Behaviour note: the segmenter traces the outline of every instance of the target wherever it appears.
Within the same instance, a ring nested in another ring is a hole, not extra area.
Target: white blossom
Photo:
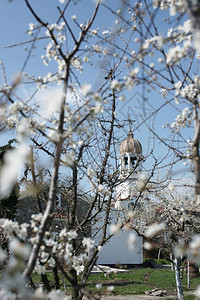
[[[98,187],[98,192],[102,194],[106,194],[107,192],[107,187],[101,184],[99,184]]]
[[[129,74],[131,77],[135,77],[139,72],[139,68],[137,67],[133,69],[129,72]]]
[[[21,144],[16,148],[12,150],[7,151],[4,157],[4,164],[1,169],[0,172],[0,194],[3,195],[7,195],[15,182],[16,182],[19,174],[22,171],[24,164],[28,157],[29,153],[29,148],[25,145]]]
[[[200,299],[200,287],[199,285],[195,291],[195,296]]]
[[[62,97],[64,96],[60,87],[52,87],[40,92],[39,94],[38,101],[42,101],[43,109],[43,111],[46,116],[51,115],[52,115],[56,112],[59,112],[61,108]]]
[[[6,258],[6,255],[5,251],[0,248],[0,263],[4,262]]]
[[[102,113],[103,111],[103,106],[101,102],[100,101],[96,101],[96,104],[94,108],[93,109],[95,114]]]
[[[114,81],[113,79],[110,85],[110,88],[113,89],[120,89],[121,87],[120,82],[119,84],[118,80],[114,79]]]
[[[144,242],[144,249],[148,250],[148,251],[152,249],[152,244],[149,242]]]
[[[68,299],[66,295],[63,291],[59,290],[53,290],[49,293],[48,294],[48,299],[51,300],[59,299],[60,300],[66,300]],[[60,0],[62,1],[64,0]]]
[[[89,253],[94,247],[94,245],[95,241],[90,238],[88,238],[84,237],[82,241],[83,246],[87,249],[85,251]]]
[[[166,97],[168,94],[167,90],[165,89],[161,89],[160,91],[163,97]]]
[[[191,48],[192,44],[190,40],[185,40],[182,47],[179,45],[178,45],[174,47],[169,50],[166,56],[167,58],[167,63],[169,64],[173,63],[178,64],[181,58],[187,55],[187,53]]]
[[[199,234],[195,234],[192,238],[191,243],[189,245],[189,251],[190,255],[195,262],[199,262],[200,256],[200,236]]]
[[[49,129],[48,132],[47,137],[48,135],[49,140],[51,140],[53,142],[58,142],[60,138],[59,134],[58,134],[57,130],[56,130],[52,128],[53,129]]]
[[[84,56],[82,59],[83,62],[87,63],[89,61],[89,57],[88,56]]]
[[[163,63],[164,62],[163,58],[160,57],[157,59],[158,63]]]
[[[17,256],[25,260],[26,259],[28,259],[30,252],[30,247],[27,245],[23,243],[18,239],[17,238],[13,238],[10,243],[10,250]]]
[[[98,251],[99,253],[102,249],[102,246],[98,246]]]
[[[67,232],[66,228],[64,228],[60,231],[59,236],[61,239],[67,237]]]
[[[109,31],[107,30],[105,30],[101,33],[104,35],[105,35],[109,34]]]
[[[141,172],[143,173],[140,173],[138,177],[140,178],[138,179],[144,182],[147,182],[148,181],[148,177],[147,173]]]
[[[174,190],[174,185],[171,183],[170,182],[168,186],[169,190],[173,191],[171,190]]]
[[[77,238],[78,236],[77,232],[75,230],[71,230],[67,232],[68,241],[70,241]]]
[[[27,141],[25,140],[30,137],[31,133],[32,133],[30,128],[29,123],[27,119],[22,119],[22,121],[17,125],[17,129],[18,141],[21,142]]]
[[[127,245],[129,249],[129,250],[133,251],[135,248],[137,240],[137,236],[136,233],[132,232],[129,234],[129,236],[127,240]]]
[[[145,232],[145,236],[149,238],[152,238],[153,237],[161,231],[164,230],[166,225],[164,224],[166,223],[159,223],[161,224],[155,223],[151,225],[150,225],[146,231]]]
[[[106,47],[105,47],[102,52],[103,55],[105,56],[109,53],[109,49]]]
[[[75,155],[74,151],[70,151],[69,153],[66,153],[65,158],[66,165],[70,167],[73,166],[75,159]]]
[[[111,224],[109,227],[110,234],[114,235],[120,232],[121,228],[121,226],[118,222],[117,224]]]
[[[95,52],[99,53],[102,52],[102,46],[101,46],[97,44],[95,45],[93,45],[93,47],[95,51]]]
[[[11,292],[7,290],[1,289],[0,292],[0,299],[5,300],[16,300],[16,294],[12,293]]]
[[[179,245],[175,246],[175,247],[173,251],[175,257],[178,258],[182,258],[184,256],[184,252],[185,252],[183,247],[180,246],[182,245]]]
[[[107,291],[113,291],[114,290],[114,286],[108,286],[107,289]]]
[[[145,188],[149,178],[147,174],[143,172],[139,174],[138,179],[136,183],[136,189],[139,191],[143,191]]]
[[[93,34],[91,35],[96,35],[97,34],[97,30],[96,29],[93,29],[89,31]]]
[[[35,27],[36,26],[32,23],[29,23],[29,30],[32,31]]]
[[[69,262],[69,260],[72,256],[73,247],[72,246],[70,243],[66,243],[65,248],[65,250],[64,257],[67,263]]]
[[[82,85],[80,89],[79,88],[79,92],[84,96],[87,96],[91,89],[91,85],[89,84],[86,84]]]
[[[37,262],[34,269],[34,272],[37,272],[39,274],[45,274],[46,273],[46,269],[45,265],[42,265]]]

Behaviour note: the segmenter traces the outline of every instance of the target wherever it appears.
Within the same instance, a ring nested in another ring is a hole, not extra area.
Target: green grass
[[[160,260],[153,258],[144,258],[143,261],[144,262],[147,260],[152,259],[157,263],[158,263],[162,265],[170,265],[171,263],[171,262],[165,259],[158,259]]]
[[[97,274],[91,274],[88,280],[86,288],[91,291],[103,294],[111,294],[106,290],[110,286],[114,286],[114,290],[112,292],[113,295],[140,294],[144,294],[145,291],[150,290],[154,288],[159,288],[167,291],[167,295],[176,295],[176,285],[174,276],[174,272],[169,269],[159,269],[139,268],[137,269],[135,268],[130,270],[126,273],[122,273],[112,274],[106,278],[103,273]],[[195,289],[200,283],[200,278],[191,278],[191,287],[190,291]],[[182,282],[184,291],[188,291],[187,286],[187,278],[185,273]],[[35,273],[33,277],[34,282],[39,283],[40,277]],[[68,293],[70,293],[70,286],[66,281],[66,288]],[[96,283],[101,283],[102,287],[98,290],[96,287]],[[50,272],[48,275],[50,281],[53,281],[53,277]],[[186,299],[190,300],[195,299],[187,295]]]
[[[143,269],[139,269],[135,270],[132,270],[127,273],[121,273],[113,274],[108,277],[104,277],[103,281],[101,279],[98,274],[94,275],[93,274],[89,277],[88,284],[87,288],[91,290],[96,290],[95,285],[100,282],[101,282],[103,286],[102,286],[101,290],[102,292],[106,292],[107,291],[107,287],[112,285],[115,287],[113,292],[111,293],[115,294],[119,294],[123,295],[128,294],[143,294],[145,290],[152,288],[147,279],[149,276],[149,270],[145,270],[146,271],[145,273]]]
[[[166,270],[144,269],[134,269],[126,273],[120,273],[111,275],[110,278],[106,278],[102,282],[98,275],[91,275],[88,282],[88,288],[91,290],[95,290],[96,283],[101,282],[103,286],[102,285],[102,290],[106,291],[107,286],[112,285],[115,287],[113,293],[114,294],[119,294],[123,295],[128,294],[142,294],[146,291],[155,288],[159,288],[167,290],[169,294],[174,294],[175,286],[175,282],[172,270]]]

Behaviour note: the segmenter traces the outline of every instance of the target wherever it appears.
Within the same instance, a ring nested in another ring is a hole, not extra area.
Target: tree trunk
[[[50,286],[49,281],[46,274],[41,274],[41,281],[42,281],[44,285],[44,289],[48,291],[51,291],[51,287]]]
[[[79,289],[77,285],[72,285],[71,288],[72,299],[75,300],[79,300],[80,299],[79,294]]]
[[[73,269],[71,269],[70,272],[69,272],[73,281],[71,284],[72,298],[74,300],[78,300],[82,298],[80,298],[79,287],[77,278],[77,274],[75,270]]]
[[[56,265],[53,269],[53,271],[55,286],[56,290],[60,289],[60,286],[58,272]]]
[[[192,151],[191,155],[192,157],[193,168],[195,176],[195,193],[198,195],[200,195],[200,156],[199,152],[200,138],[200,109],[199,111],[195,105],[194,110],[194,117],[195,115],[194,124],[194,137],[193,137],[191,149]]]
[[[158,251],[158,255],[157,259],[160,260],[161,251],[160,247]]]
[[[177,289],[177,296],[178,300],[183,300],[184,298],[183,290],[180,276],[180,270],[181,260],[179,260],[176,258],[173,259],[173,264],[175,272],[175,276]]]

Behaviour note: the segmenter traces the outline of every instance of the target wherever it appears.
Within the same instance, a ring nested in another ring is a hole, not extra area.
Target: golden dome
[[[120,151],[119,149],[120,154],[127,153],[134,153],[141,154],[142,152],[142,146],[140,142],[136,139],[133,138],[133,135],[130,129],[126,139],[122,141],[122,143],[120,145]]]

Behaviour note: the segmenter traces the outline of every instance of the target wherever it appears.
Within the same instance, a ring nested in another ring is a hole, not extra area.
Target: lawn
[[[111,274],[105,277],[103,273],[97,274],[91,274],[89,278],[88,283],[86,287],[88,290],[102,294],[122,295],[131,294],[144,294],[145,291],[150,290],[155,288],[159,288],[167,291],[167,295],[176,295],[176,286],[174,276],[174,272],[169,269],[134,268],[130,270],[126,273],[121,273]],[[200,278],[191,278],[191,291],[195,289],[200,283]],[[187,286],[187,278],[185,273],[182,280],[184,291],[188,291]],[[35,282],[39,283],[39,276],[35,274],[33,278]],[[66,281],[65,286],[68,293],[70,293],[70,286]],[[48,276],[50,281],[52,280],[52,276],[49,272]],[[97,284],[101,284],[103,286],[98,289],[96,287]],[[110,287],[114,287],[113,291],[108,291]]]
[[[103,276],[103,274],[91,275],[88,282],[88,289],[95,290],[96,283],[101,282],[102,286],[101,291],[105,293],[107,286],[113,285],[114,287],[113,294],[119,294],[123,295],[128,294],[142,294],[146,291],[156,288],[162,289],[167,291],[167,295],[176,295],[176,285],[174,276],[174,272],[169,269],[150,269],[146,268],[144,269],[133,269],[126,273],[121,273],[113,274],[108,278]],[[192,278],[191,281],[191,290],[194,290],[200,283],[200,278]],[[184,291],[188,291],[187,286],[187,278],[185,274],[182,281]]]

